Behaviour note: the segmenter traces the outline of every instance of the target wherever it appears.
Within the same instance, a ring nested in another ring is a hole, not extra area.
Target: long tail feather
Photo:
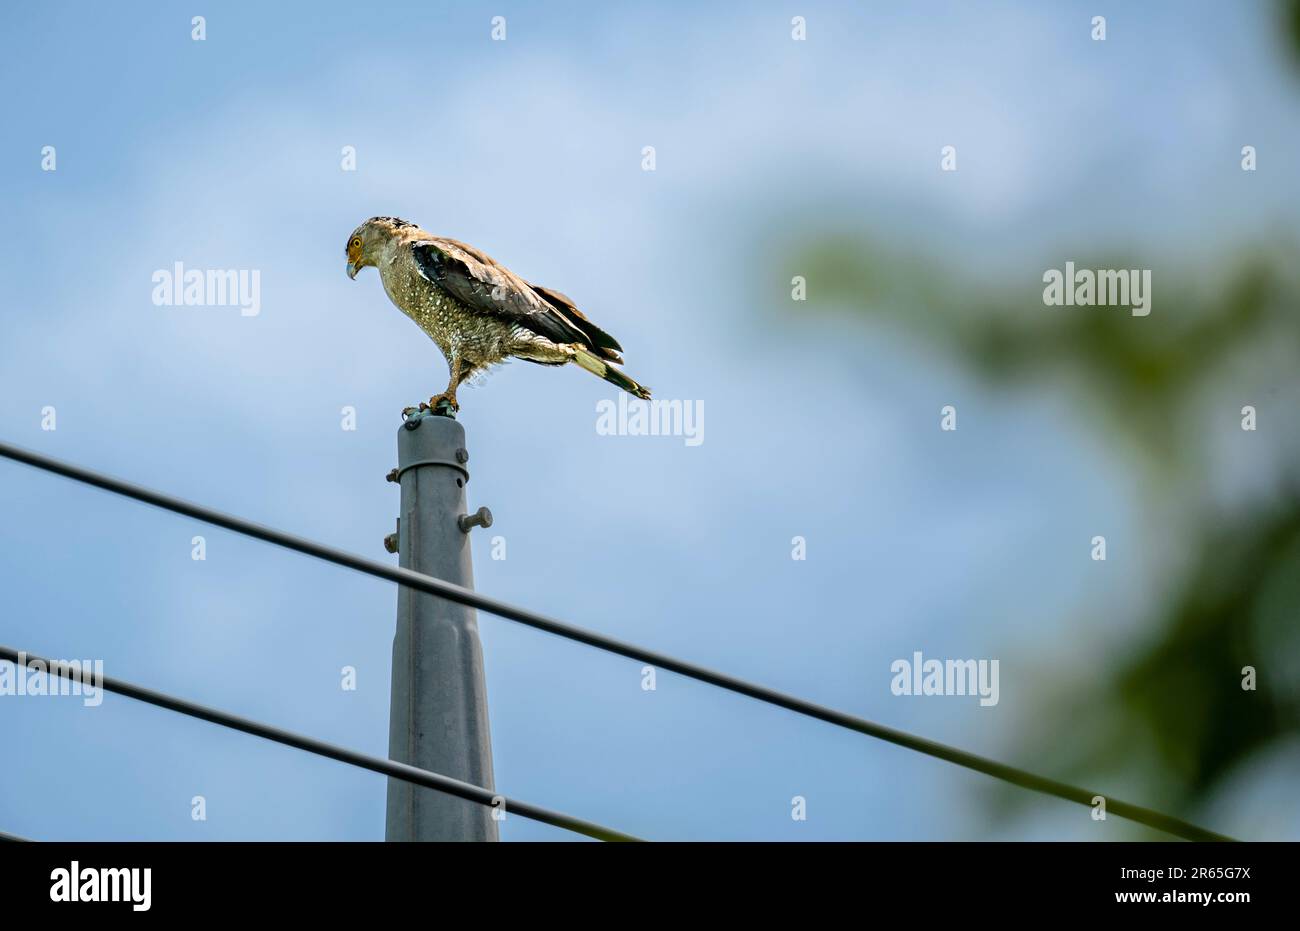
[[[581,348],[574,348],[574,361],[583,368],[637,397],[648,400],[652,397],[650,389],[641,385],[607,362],[597,357],[585,349]]]

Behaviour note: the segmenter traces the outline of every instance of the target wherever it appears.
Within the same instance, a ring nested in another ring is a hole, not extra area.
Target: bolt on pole
[[[398,596],[397,625],[393,648],[389,758],[494,790],[483,657],[474,609],[401,586]],[[398,432],[398,469],[388,477],[401,485],[401,502],[396,543],[400,566],[472,589],[470,534],[474,526],[490,526],[491,514],[484,509],[467,516],[465,487],[469,479],[464,427],[448,416],[430,415],[410,419]],[[387,841],[496,841],[498,834],[495,809],[390,778],[388,785],[386,827]]]

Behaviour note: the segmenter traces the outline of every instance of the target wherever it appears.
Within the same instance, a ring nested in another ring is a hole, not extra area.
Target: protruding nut
[[[481,507],[472,515],[468,514],[462,515],[458,518],[458,524],[462,532],[468,533],[472,528],[480,526],[484,528],[492,527],[493,519],[490,510],[486,507]]]

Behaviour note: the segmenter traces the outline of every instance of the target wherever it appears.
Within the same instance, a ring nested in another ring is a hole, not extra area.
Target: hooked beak
[[[356,265],[353,262],[349,261],[346,267],[346,271],[349,278],[354,280],[358,270]]]

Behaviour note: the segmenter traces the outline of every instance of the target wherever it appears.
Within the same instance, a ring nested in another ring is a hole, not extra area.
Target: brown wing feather
[[[453,240],[429,239],[412,242],[409,247],[421,275],[450,294],[471,311],[490,315],[521,325],[558,344],[587,343],[586,334],[554,306],[536,293],[525,281],[477,250]]]
[[[622,350],[621,345],[609,334],[594,324],[579,310],[568,296],[554,289],[528,282],[531,289],[559,310],[587,337],[587,343],[602,357],[621,364],[623,360],[619,354]]]

